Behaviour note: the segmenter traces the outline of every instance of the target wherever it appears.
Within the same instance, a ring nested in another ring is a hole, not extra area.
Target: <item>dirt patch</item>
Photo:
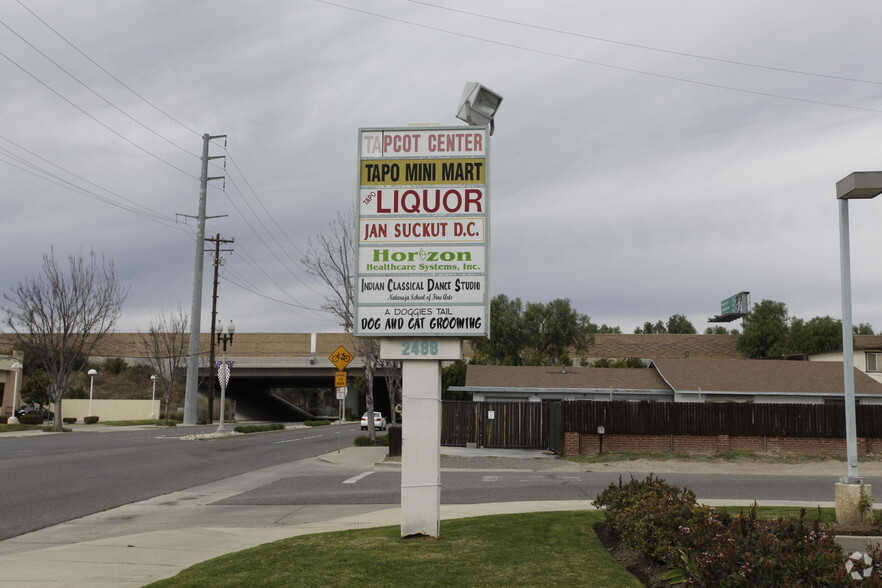
[[[670,474],[676,473],[717,474],[723,469],[730,473],[780,475],[816,475],[820,472],[840,472],[845,475],[847,468],[844,460],[812,457],[784,456],[776,454],[755,454],[748,456],[729,458],[645,458],[631,459],[626,456],[614,460],[601,462],[572,460],[555,458],[462,457],[456,456],[441,456],[442,469],[500,469],[542,471],[640,473]],[[882,476],[882,460],[874,456],[864,458],[860,464],[861,475],[867,477]]]
[[[662,575],[669,570],[666,566],[654,560],[635,550],[619,539],[609,528],[605,522],[599,522],[594,525],[593,529],[601,543],[618,563],[639,580],[648,588],[670,588],[671,584],[663,579]]]

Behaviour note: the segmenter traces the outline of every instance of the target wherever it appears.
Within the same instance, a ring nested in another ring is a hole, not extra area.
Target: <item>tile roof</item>
[[[627,369],[567,367],[565,373],[558,367],[468,365],[465,388],[552,389],[672,390],[678,392],[722,392],[772,394],[843,394],[843,368],[841,362],[818,362],[775,360],[714,360],[665,358],[651,361],[654,369]],[[882,395],[882,385],[861,371],[855,369],[855,393],[862,395]]]
[[[843,394],[843,362],[820,362],[773,360],[752,360],[742,361],[720,360],[689,360],[664,358],[652,361],[662,376],[676,391],[741,392],[772,393],[810,393]],[[855,369],[855,393],[860,394],[882,394],[882,385],[861,371]]]
[[[572,389],[601,389],[612,388],[618,390],[670,390],[656,370],[635,368],[631,369],[566,367],[565,374],[559,366],[507,366],[469,365],[467,369],[466,387],[519,388]]]

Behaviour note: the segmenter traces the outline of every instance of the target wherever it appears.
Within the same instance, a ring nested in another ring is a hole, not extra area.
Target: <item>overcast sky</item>
[[[628,333],[641,324],[684,313],[701,333],[724,299],[741,291],[786,303],[792,317],[841,316],[836,182],[853,171],[882,170],[882,2],[799,0],[721,2],[704,0],[522,1],[291,0],[287,1],[204,0],[95,1],[9,0],[0,4],[0,185],[3,201],[1,285],[4,291],[39,272],[42,257],[52,246],[58,258],[92,249],[113,259],[123,284],[132,290],[117,330],[143,330],[160,311],[191,310],[196,224],[181,215],[197,214],[202,133],[228,136],[212,145],[211,154],[228,156],[208,194],[208,216],[207,234],[236,239],[221,271],[219,313],[244,332],[340,331],[336,321],[318,310],[326,291],[300,265],[307,241],[357,200],[358,127],[394,127],[417,123],[463,124],[454,117],[464,82],[477,80],[504,96],[491,146],[491,293],[537,302],[569,297],[577,310]],[[882,329],[882,201],[851,202],[854,320]],[[202,326],[208,331],[211,264],[206,263]]]

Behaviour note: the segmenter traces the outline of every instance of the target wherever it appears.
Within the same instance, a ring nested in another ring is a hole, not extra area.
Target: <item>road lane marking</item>
[[[344,484],[353,484],[357,482],[371,474],[375,473],[375,471],[368,471],[348,479],[342,482]]]
[[[313,435],[305,437],[298,438],[285,440],[273,442],[272,444],[281,444],[300,441],[317,438],[325,436],[323,435]]]

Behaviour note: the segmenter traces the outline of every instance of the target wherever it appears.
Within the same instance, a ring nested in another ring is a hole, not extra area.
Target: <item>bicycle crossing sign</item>
[[[341,345],[327,358],[337,367],[338,371],[342,371],[352,362],[354,358],[350,352],[344,347]]]

